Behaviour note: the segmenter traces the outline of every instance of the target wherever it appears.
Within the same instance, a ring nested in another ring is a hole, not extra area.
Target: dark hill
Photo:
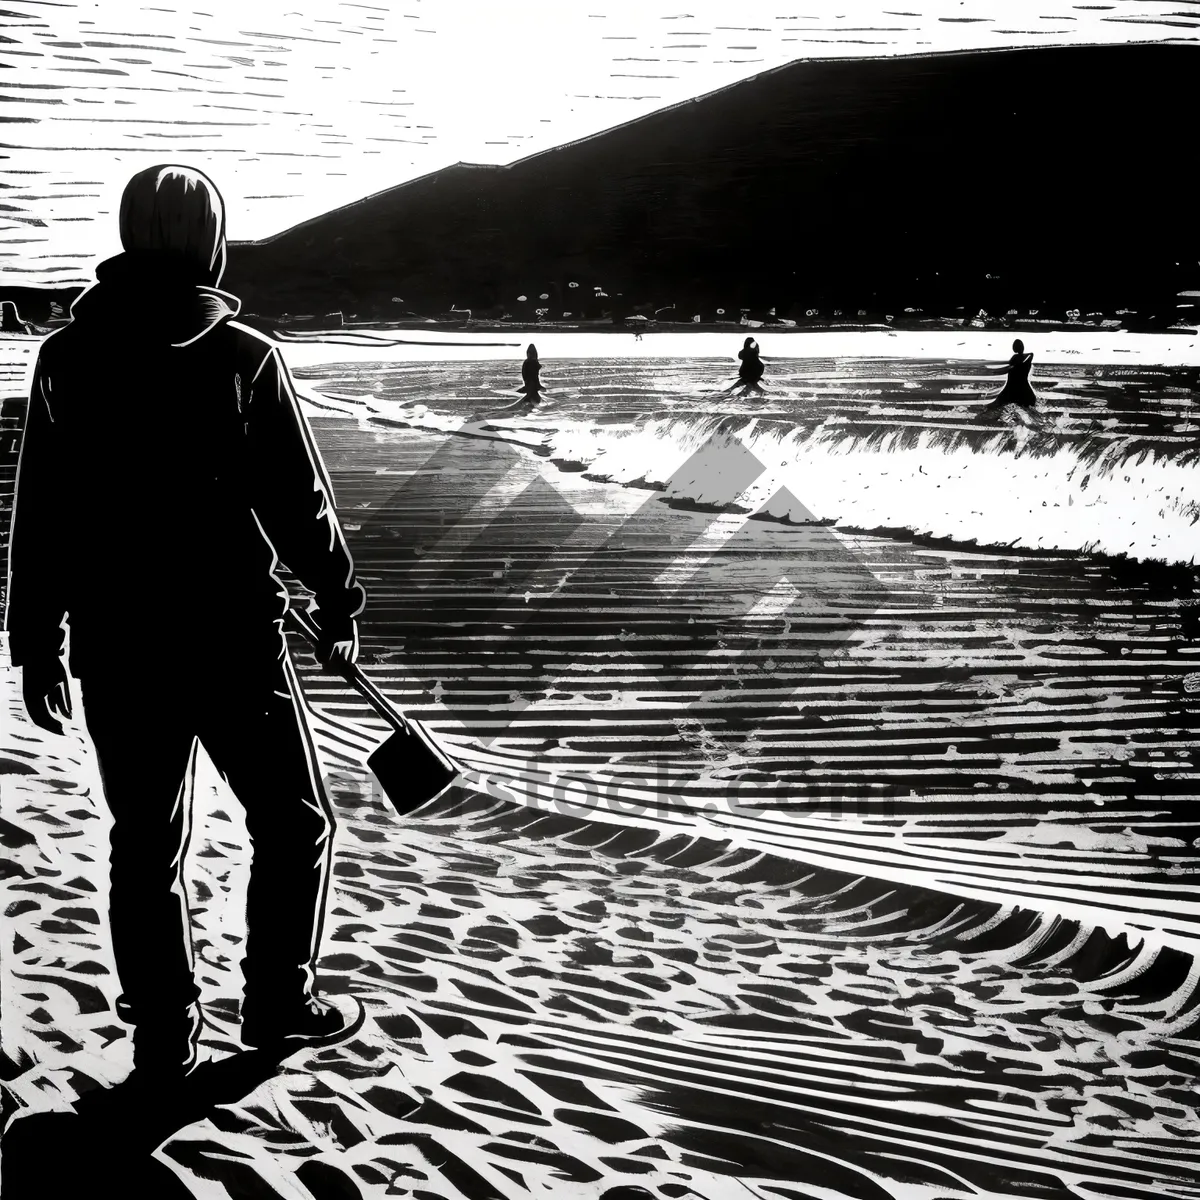
[[[767,308],[922,306],[932,309],[1030,307],[1097,309],[1171,307],[1176,292],[1196,285],[1198,248],[1189,195],[1200,47],[1137,45],[1004,51],[911,58],[798,62],[576,143],[503,167],[456,165],[317,218],[264,242],[232,246],[227,284],[261,315],[342,310],[367,320],[405,309],[432,312],[502,305],[519,316],[539,305],[593,315],[613,301],[581,302],[599,284],[613,297],[711,314],[715,306]]]

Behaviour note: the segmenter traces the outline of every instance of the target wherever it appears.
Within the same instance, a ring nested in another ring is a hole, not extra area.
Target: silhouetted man
[[[1014,404],[1031,411],[1037,407],[1038,399],[1030,383],[1033,354],[1025,351],[1023,341],[1017,338],[1012,344],[1013,354],[1006,365],[998,367],[984,368],[984,372],[990,374],[1007,374],[1007,380],[1001,391],[987,406],[985,411],[992,412],[1002,408],[1009,404]]]
[[[526,357],[522,364],[522,384],[519,391],[529,397],[535,398],[545,389],[540,381],[540,374],[541,366],[535,344],[528,344]]]
[[[64,651],[77,678],[112,817],[110,920],[120,984],[119,1016],[134,1027],[134,1063],[139,1073],[182,1073],[192,1060],[198,1018],[188,919],[179,873],[189,825],[182,786],[197,739],[245,808],[254,853],[248,895],[242,1037],[249,1046],[277,1045],[288,1035],[317,1038],[337,1033],[344,1018],[314,995],[313,977],[328,870],[331,822],[282,629],[287,596],[276,571],[282,562],[312,594],[326,663],[350,663],[357,654],[356,616],[364,601],[336,516],[328,482],[279,353],[267,339],[232,321],[240,302],[216,288],[226,264],[223,204],[214,184],[198,171],[168,165],[139,172],[125,190],[120,211],[121,254],[97,268],[97,282],[74,302],[71,323],[45,340],[37,362],[18,474],[7,614],[12,660],[23,668],[24,701],[31,720],[55,733],[72,711]]]

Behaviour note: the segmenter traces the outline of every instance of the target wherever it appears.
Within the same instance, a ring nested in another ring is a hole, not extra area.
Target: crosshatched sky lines
[[[1104,5],[1009,0],[858,0],[839,5],[802,0],[731,4],[724,0],[616,2],[591,0],[401,0],[379,4],[348,0],[222,0],[203,9],[130,1],[4,0],[0,25],[0,282],[65,286],[88,281],[92,263],[116,249],[113,217],[120,189],[132,172],[155,161],[184,161],[211,171],[226,194],[232,238],[262,238],[318,213],[458,161],[507,163],[803,57],[856,56],[1031,45],[1200,39],[1198,0],[1118,0]]]

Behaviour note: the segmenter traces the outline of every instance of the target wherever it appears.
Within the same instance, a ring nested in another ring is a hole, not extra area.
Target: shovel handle
[[[412,731],[406,719],[373,683],[366,676],[356,664],[350,663],[338,671],[368,702],[371,706],[391,727],[399,732],[408,733]],[[287,619],[293,629],[302,634],[316,647],[320,640],[320,633],[308,615],[294,608],[288,608]]]

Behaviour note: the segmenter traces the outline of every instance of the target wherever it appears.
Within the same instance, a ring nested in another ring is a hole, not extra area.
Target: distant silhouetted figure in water
[[[0,333],[21,334],[31,334],[33,330],[30,324],[21,319],[15,301],[2,301],[0,305]]]
[[[540,374],[541,366],[535,344],[530,344],[527,348],[526,357],[522,364],[522,385],[518,390],[521,394],[531,397],[535,397],[545,389],[540,380]]]
[[[760,382],[766,370],[760,356],[760,348],[753,337],[747,337],[738,355],[741,364],[739,370],[737,382],[729,389],[731,392],[740,388],[739,395],[746,395],[752,392],[762,395],[764,391]]]
[[[56,734],[71,713],[70,681],[63,657],[69,627],[69,666],[79,685],[111,815],[110,925],[121,989],[117,1016],[132,1027],[135,1079],[179,1080],[192,1064],[199,1016],[187,909],[180,874],[189,823],[184,785],[198,740],[242,804],[253,845],[244,964],[243,1043],[266,1049],[293,1037],[328,1040],[345,1032],[345,1018],[314,995],[314,971],[329,870],[331,817],[282,628],[287,598],[277,570],[283,563],[315,597],[310,610],[323,635],[318,657],[336,671],[357,657],[356,615],[364,604],[324,470],[279,352],[267,338],[235,322],[238,299],[218,289],[226,254],[223,202],[211,180],[191,168],[160,165],[135,174],[121,199],[120,232],[124,252],[97,267],[97,282],[74,302],[71,322],[44,341],[36,365],[16,485],[7,615],[12,663],[22,666],[24,702],[32,722]]]
[[[987,372],[993,374],[1007,374],[1007,380],[1002,390],[986,407],[985,412],[994,412],[1010,404],[1016,405],[1027,411],[1035,410],[1038,399],[1029,381],[1034,354],[1025,352],[1023,342],[1017,338],[1013,343],[1013,354],[1007,364],[1001,367],[987,368]]]

